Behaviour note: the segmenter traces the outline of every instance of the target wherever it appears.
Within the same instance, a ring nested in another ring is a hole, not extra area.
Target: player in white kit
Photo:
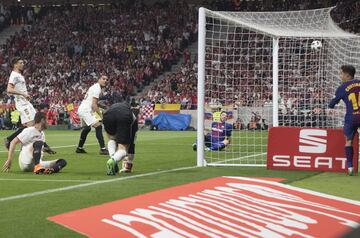
[[[13,69],[10,75],[7,87],[7,94],[14,95],[15,99],[15,105],[17,110],[19,111],[20,115],[21,122],[23,126],[21,127],[11,135],[4,140],[6,148],[9,149],[10,142],[18,135],[23,131],[25,127],[29,127],[34,125],[34,118],[36,111],[32,105],[29,100],[30,97],[27,90],[25,79],[22,73],[24,66],[24,61],[19,57],[15,57],[12,61]],[[51,149],[45,142],[44,144],[44,151],[45,151],[51,154],[57,153]]]
[[[65,167],[67,163],[64,159],[60,159],[49,161],[43,161],[42,159],[43,155],[42,150],[45,140],[45,136],[44,131],[46,128],[46,115],[42,112],[37,112],[34,117],[34,126],[29,127],[25,129],[15,138],[11,141],[8,153],[8,158],[2,167],[2,171],[6,172],[10,171],[11,166],[14,156],[15,149],[17,144],[22,144],[22,148],[19,157],[19,162],[20,170],[24,172],[30,172],[32,171],[37,174],[49,174],[58,172]]]
[[[100,149],[100,155],[109,155],[108,151],[105,146],[104,138],[102,132],[102,125],[101,121],[102,119],[102,115],[99,106],[98,107],[99,98],[103,88],[105,87],[108,79],[108,77],[104,75],[101,75],[97,82],[88,89],[83,100],[80,105],[78,109],[78,114],[81,119],[83,127],[80,137],[78,145],[76,149],[76,153],[87,153],[83,147],[86,140],[88,134],[91,130],[91,127],[95,127],[96,137],[99,143]]]

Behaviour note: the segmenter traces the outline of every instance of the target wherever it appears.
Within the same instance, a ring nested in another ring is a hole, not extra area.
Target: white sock
[[[108,151],[111,158],[116,151],[117,144],[115,140],[109,140],[107,145],[108,147]]]
[[[117,151],[113,154],[112,159],[114,159],[115,162],[118,162],[122,160],[126,155],[127,154],[125,150],[120,149],[120,150]]]

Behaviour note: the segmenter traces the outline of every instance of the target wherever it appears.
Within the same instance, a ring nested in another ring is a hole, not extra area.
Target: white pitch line
[[[78,145],[65,145],[63,146],[58,146],[50,147],[54,149],[60,148],[64,148],[75,147]],[[97,143],[92,143],[94,144],[85,144],[85,146],[89,146],[98,145]],[[9,152],[6,150],[0,150],[0,153]],[[21,150],[18,150],[20,149],[16,150],[18,152]]]
[[[4,178],[0,178],[0,182],[3,181],[23,181],[28,182],[26,181],[35,182],[82,182],[80,183],[88,182],[92,182],[95,180],[71,180],[51,179],[44,179],[46,180],[38,179],[18,179]]]
[[[51,146],[52,149],[64,148],[77,147],[77,145],[66,145],[62,146]],[[98,143],[95,143],[91,144],[85,144],[85,146],[91,146],[98,145]],[[6,150],[0,150],[0,153],[8,153],[8,151]],[[186,144],[176,144],[179,145],[188,145]],[[21,151],[18,149],[19,150],[14,150],[17,152]],[[146,141],[146,140],[142,140],[142,141]],[[151,141],[149,140],[147,140],[147,141]]]
[[[165,137],[163,138],[151,138],[139,139],[136,141],[148,141],[164,139],[174,139],[179,137]],[[55,149],[59,148],[63,148],[76,147],[77,145],[75,144],[73,145],[56,146],[51,146],[51,148]],[[85,144],[85,146],[89,146],[98,145],[98,143],[92,143],[88,144]],[[9,151],[5,150],[0,150],[0,153],[6,153]],[[188,138],[193,137],[193,136],[183,136],[180,138]],[[21,150],[16,150],[16,152],[18,152]],[[48,137],[47,135],[46,137]]]
[[[137,175],[112,179],[103,180],[82,184],[69,186],[60,188],[52,189],[45,190],[31,193],[29,193],[18,195],[7,197],[0,198],[0,202],[9,201],[24,198],[32,197],[51,193],[72,190],[95,185],[103,184],[107,183],[120,181],[149,176],[161,174],[165,173],[178,171],[192,169],[197,167],[198,166],[193,166],[191,167],[186,167],[180,168],[161,171],[153,172]]]
[[[262,155],[267,154],[267,152],[262,152],[264,153],[261,153],[245,156],[240,157],[236,158],[229,159],[217,161],[218,162],[207,163],[207,165],[214,165],[218,166],[218,165],[220,166],[225,165],[226,167],[227,163],[223,164],[223,162],[233,161],[240,160],[248,158],[255,157]],[[257,166],[266,166],[262,164],[260,165]],[[238,164],[241,165],[243,164]]]

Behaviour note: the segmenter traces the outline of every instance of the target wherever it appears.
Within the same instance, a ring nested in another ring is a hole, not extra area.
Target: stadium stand
[[[10,12],[6,6],[4,6],[1,2],[0,4],[0,32],[4,29],[10,25]]]
[[[50,7],[42,10],[46,13],[38,23],[32,25],[10,39],[2,51],[4,61],[0,75],[0,86],[4,91],[11,68],[9,62],[13,56],[20,55],[27,61],[24,73],[34,104],[43,107],[54,108],[58,111],[69,103],[77,103],[81,100],[86,89],[93,81],[95,76],[100,72],[106,72],[111,80],[110,85],[104,96],[109,99],[113,93],[119,93],[124,97],[134,94],[163,72],[168,71],[181,55],[181,51],[185,48],[196,30],[195,14],[187,5],[179,3],[172,3],[168,5],[156,4],[152,6],[138,4],[122,8],[98,8],[89,6],[67,7]],[[182,17],[175,16],[169,12],[176,7]]]
[[[196,103],[197,93],[196,89],[197,81],[197,65],[195,62],[191,62],[187,64],[182,64],[180,70],[171,74],[166,75],[165,78],[160,81],[149,90],[146,96],[139,101],[150,101],[156,103],[181,104],[181,109],[196,109]]]
[[[271,67],[272,63],[270,58],[263,58],[260,69],[259,64],[259,59],[253,56],[247,57],[246,47],[236,47],[243,48],[243,52],[233,52],[231,42],[222,41],[218,48],[212,48],[211,54],[206,54],[206,70],[213,70],[214,63],[218,65],[217,72],[213,72],[215,84],[205,90],[205,98],[217,98],[217,101],[206,101],[207,104],[226,106],[233,105],[237,107],[250,106],[261,107],[272,104],[272,78]],[[292,82],[280,89],[280,103],[280,124],[288,126],[323,126],[314,124],[315,121],[325,123],[324,107],[325,103],[322,93],[317,86],[309,72],[298,72],[291,64],[293,74],[279,71],[280,79]],[[296,1],[274,1],[270,4],[257,4],[257,1],[241,1],[239,6],[235,6],[237,1],[205,1],[201,5],[213,10],[244,11],[275,11],[313,9],[337,5],[332,14],[339,26],[348,31],[356,33],[360,12],[353,9],[359,9],[360,3],[356,1],[304,1],[300,3]],[[173,72],[155,85],[140,99],[157,103],[181,103],[181,109],[196,109],[196,70],[196,64],[187,64],[191,58],[191,53],[186,50],[183,56],[184,65],[177,71]],[[271,45],[263,42],[250,46],[257,52],[251,55],[266,55],[266,51],[271,52]],[[256,74],[252,71],[241,68],[240,62],[244,60],[249,63],[248,68],[259,68]],[[228,69],[242,69],[232,71],[234,77],[224,77],[221,72],[224,72]],[[247,32],[248,42],[256,42],[256,35],[251,32]],[[292,120],[293,117],[302,118],[304,125],[297,125],[293,124],[296,120]],[[230,85],[239,85],[230,91],[225,91],[225,84]],[[239,62],[232,65],[226,65],[219,62]],[[306,90],[306,94],[300,94],[293,90],[293,87],[302,92]],[[235,41],[239,41],[240,34],[232,36]],[[300,111],[295,109],[301,108],[301,105],[313,105],[309,108],[303,107]],[[298,74],[304,76],[297,80],[293,78]],[[233,92],[239,92],[241,86],[241,96]],[[303,62],[310,61],[305,56]],[[230,81],[238,80],[237,84]]]
[[[111,82],[104,97],[111,100],[114,94],[120,94],[126,98],[139,93],[138,100],[143,105],[158,103],[180,103],[182,109],[196,109],[196,55],[185,49],[196,36],[196,10],[197,4],[188,5],[180,1],[173,2],[169,5],[157,3],[151,6],[145,5],[135,1],[132,5],[94,6],[62,6],[54,7],[46,6],[33,8],[16,6],[3,7],[1,12],[8,16],[8,24],[28,24],[20,34],[15,34],[0,50],[0,88],[3,93],[11,70],[9,63],[13,56],[20,55],[28,61],[24,73],[34,104],[41,108],[47,108],[57,113],[59,121],[64,121],[64,114],[68,114],[65,105],[79,103],[86,89],[92,82],[97,73],[104,71],[110,76]],[[203,1],[200,5],[213,10],[248,11],[291,10],[310,9],[337,5],[331,15],[344,30],[357,32],[360,12],[360,3],[356,1],[285,1],[275,0],[260,4],[256,1],[235,1]],[[261,79],[244,71],[238,72],[244,80],[238,85],[249,85],[249,80],[258,80],[257,87],[248,87],[239,99],[237,95],[227,96],[225,101],[212,103],[245,105],[265,105],[271,102],[271,92],[264,94],[259,93],[259,87],[271,87],[271,76],[267,70],[259,74]],[[142,92],[143,88],[164,72],[169,70],[183,56],[183,64],[178,71],[172,71],[168,74],[148,91]],[[280,95],[284,111],[291,112],[291,104],[300,100],[289,95]],[[4,92],[1,101],[5,104],[11,104],[12,100]],[[319,91],[309,92],[308,98],[318,98]],[[218,86],[211,91],[221,94],[227,93]],[[248,60],[256,66],[256,58],[249,58]],[[171,11],[176,8],[178,12],[175,16]],[[215,60],[207,58],[207,64]],[[262,51],[270,47],[264,45]]]

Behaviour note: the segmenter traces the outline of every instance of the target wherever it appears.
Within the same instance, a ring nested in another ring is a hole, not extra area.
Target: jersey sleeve
[[[343,90],[344,92],[343,87],[339,87],[336,91],[335,96],[330,102],[329,104],[329,108],[334,108],[337,103],[339,103],[339,102],[342,98],[343,92]]]
[[[99,99],[101,92],[101,87],[99,85],[95,85],[97,86],[92,88],[93,89],[92,96],[94,98],[95,98]]]
[[[17,83],[17,76],[16,78],[15,74],[11,73],[9,79],[8,83],[10,83],[14,85]]]
[[[21,142],[23,144],[25,144],[31,141],[31,134],[29,129],[27,128],[23,130],[17,137]]]

